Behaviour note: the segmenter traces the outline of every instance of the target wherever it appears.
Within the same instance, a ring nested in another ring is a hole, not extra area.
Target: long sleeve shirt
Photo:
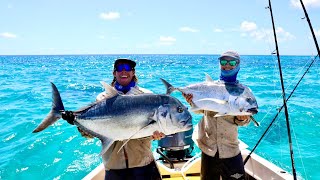
[[[242,121],[237,120],[235,116],[219,116],[216,112],[208,111],[199,111],[195,113],[203,113],[204,115],[200,121],[194,129],[193,135],[193,139],[197,144],[201,151],[210,156],[214,157],[217,152],[219,152],[219,158],[230,158],[235,156],[240,153],[238,136],[238,126],[245,126],[249,124],[250,120],[246,120]]]
[[[137,167],[141,167],[150,164],[154,159],[153,154],[151,150],[151,140],[153,139],[149,138],[136,139],[132,139],[127,142],[122,149],[120,149],[125,141],[115,141],[108,151],[102,155],[103,162],[106,170],[115,169],[121,169]],[[152,93],[152,92],[141,87],[135,86],[130,91],[125,94],[128,95],[133,95],[145,93]],[[97,100],[100,100],[109,96],[104,92],[98,95]]]

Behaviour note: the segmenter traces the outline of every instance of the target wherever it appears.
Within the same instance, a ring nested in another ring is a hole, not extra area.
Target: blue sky
[[[0,0],[0,55],[59,54],[218,54],[229,49],[237,50],[241,54],[270,54],[275,48],[272,32],[272,27],[269,9],[264,9],[268,4],[268,0],[164,0],[158,1],[142,0],[53,0]],[[279,53],[285,55],[313,55],[317,54],[306,19],[302,19],[304,15],[299,0],[273,0],[272,5],[279,44]],[[315,32],[320,44],[320,0],[304,0]]]

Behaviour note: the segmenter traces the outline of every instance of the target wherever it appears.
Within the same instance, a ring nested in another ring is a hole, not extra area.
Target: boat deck
[[[187,161],[174,162],[174,168],[171,168],[169,163],[164,162],[161,160],[157,160],[157,165],[160,172],[164,180],[199,180],[200,178],[201,160],[201,156],[195,156]],[[282,180],[293,179],[293,176],[279,167],[256,154],[252,153],[250,158],[245,166],[246,175],[245,179],[252,180],[271,179]],[[101,164],[87,175],[83,180],[103,180],[104,178],[105,172],[103,164]],[[250,152],[246,147],[242,146],[241,153],[244,160]]]

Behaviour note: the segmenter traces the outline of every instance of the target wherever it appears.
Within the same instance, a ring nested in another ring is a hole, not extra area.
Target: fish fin
[[[190,110],[193,112],[197,112],[196,111],[202,110],[202,109],[196,106],[191,106]]]
[[[52,124],[62,117],[61,112],[65,111],[63,103],[61,99],[60,94],[56,86],[51,82],[52,90],[52,106],[51,110],[44,120],[37,126],[37,128],[33,130],[33,133],[36,133],[41,131],[45,129]]]
[[[106,160],[110,159],[112,153],[115,147],[115,143],[112,143],[108,149],[107,148],[107,152],[106,150],[103,154],[99,153],[99,155],[103,156],[103,158],[108,159]]]
[[[214,81],[208,73],[205,73],[206,82],[213,82]]]
[[[152,119],[148,119],[150,120],[149,124],[143,127],[139,130],[133,134],[126,140],[125,141],[119,149],[117,153],[119,153],[122,148],[129,142],[129,139],[130,141],[132,137],[136,134],[143,130],[145,128],[154,123],[156,123],[156,121]]]
[[[102,144],[102,149],[100,153],[100,155],[102,155],[107,152],[111,152],[109,151],[108,151],[111,146],[114,142],[114,140],[109,138],[103,137],[105,138],[100,139]]]
[[[128,140],[132,140],[130,138],[126,140],[122,145],[117,152],[118,154],[122,148],[130,141]]]
[[[220,113],[219,112],[215,115],[213,116],[215,117],[219,117],[226,116],[226,114]]]
[[[144,93],[144,92],[137,88],[131,87],[129,92],[128,93],[135,95]]]
[[[209,101],[207,102],[212,102],[223,105],[228,103],[228,101],[218,99],[212,98],[203,98],[205,99],[201,99],[194,102],[196,103],[197,102],[204,102]]]
[[[166,88],[167,89],[166,94],[168,95],[172,93],[173,91],[177,90],[177,89],[165,80],[161,78],[159,79],[162,81]]]
[[[107,93],[109,98],[113,97],[117,95],[119,95],[118,91],[117,91],[111,86],[105,82],[104,81],[100,81],[100,82],[103,86],[105,88],[105,92]]]

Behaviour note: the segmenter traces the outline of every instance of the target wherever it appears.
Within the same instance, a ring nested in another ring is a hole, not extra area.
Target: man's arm
[[[81,129],[78,127],[77,128],[78,130],[83,137],[88,138],[93,138],[95,137],[85,131]],[[100,93],[96,98],[96,101],[100,101],[108,97],[108,94],[104,92]]]
[[[245,115],[239,116],[241,115],[237,116],[236,116],[234,120],[234,123],[240,126],[245,126],[249,124],[250,122],[250,115]]]

